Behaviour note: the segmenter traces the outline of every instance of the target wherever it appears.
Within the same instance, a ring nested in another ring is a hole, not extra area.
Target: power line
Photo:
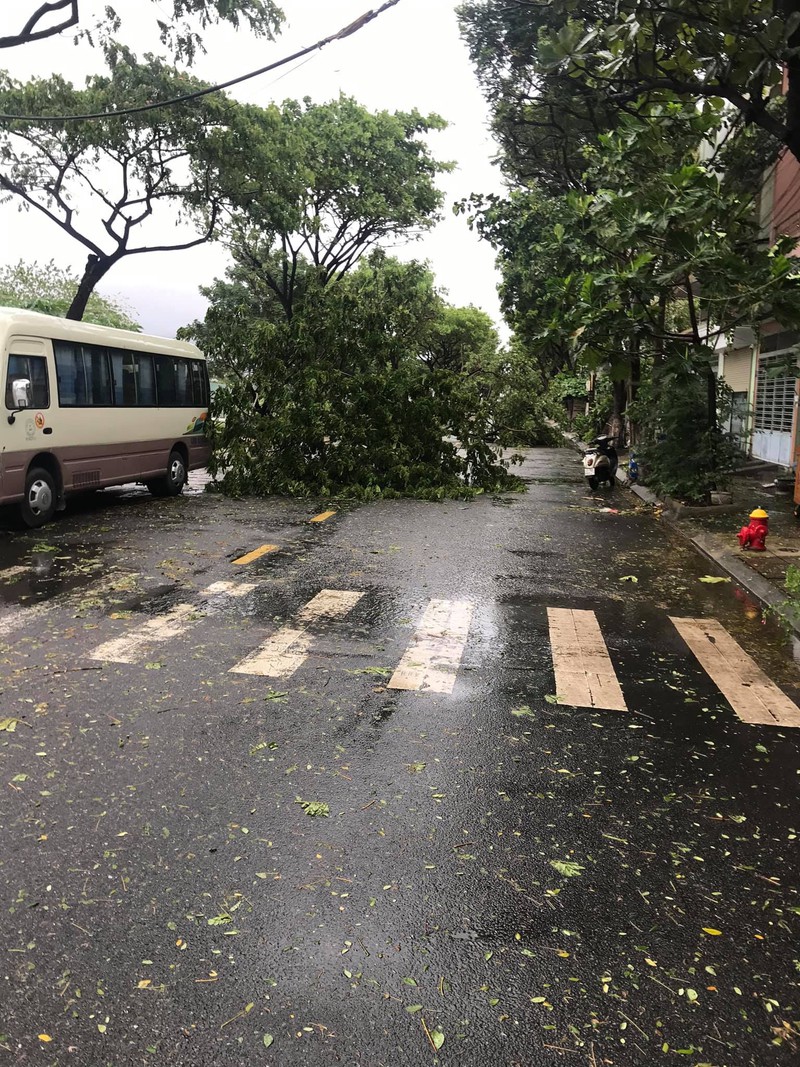
[[[114,111],[74,115],[17,115],[0,113],[0,121],[43,122],[68,122],[102,120],[138,114],[169,107],[198,99],[241,83],[293,62],[335,41],[343,39],[355,33],[389,9],[397,5],[401,0],[387,0],[379,8],[370,10],[341,30],[318,41],[314,44],[259,69],[229,80],[225,82],[163,101]]]

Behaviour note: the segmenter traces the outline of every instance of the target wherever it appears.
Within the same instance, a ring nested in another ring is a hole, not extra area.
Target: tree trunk
[[[626,379],[621,379],[613,382],[613,405],[612,414],[609,424],[609,435],[616,440],[618,446],[623,448],[625,440],[625,415],[628,383]]]
[[[659,296],[658,315],[656,326],[656,331],[654,337],[654,374],[663,366],[665,360],[665,339],[667,304],[667,294],[666,290],[662,290]]]
[[[717,407],[717,380],[712,366],[709,362],[706,372],[707,378],[707,425],[709,430],[715,430],[717,427],[718,416]]]
[[[82,320],[89,299],[98,284],[113,265],[115,261],[114,257],[99,257],[94,254],[90,254],[87,259],[86,266],[74,298],[65,317],[69,319],[78,321]]]
[[[630,371],[628,404],[633,403],[637,398],[638,393],[641,381],[641,364],[639,338],[635,338],[632,344],[632,353],[630,365]],[[630,445],[638,444],[638,426],[629,419],[628,422],[628,435]]]

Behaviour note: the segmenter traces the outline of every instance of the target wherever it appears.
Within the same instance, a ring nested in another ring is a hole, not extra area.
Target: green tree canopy
[[[608,128],[619,114],[641,114],[643,108],[680,99],[717,107],[724,104],[737,115],[739,123],[761,127],[776,146],[784,146],[800,159],[800,0],[670,0],[654,5],[651,0],[555,0],[547,4],[493,0],[468,0],[460,9],[462,25],[510,162],[515,161],[520,174],[527,168],[537,169],[536,152],[562,153],[568,173],[575,164],[571,147],[585,139],[587,130]],[[781,94],[785,75],[787,94]]]
[[[215,396],[216,444],[212,469],[223,489],[234,494],[349,495],[367,499],[382,496],[415,495],[437,499],[515,485],[486,440],[490,416],[483,394],[471,377],[447,368],[430,369],[425,360],[432,334],[445,316],[445,306],[425,265],[414,263],[402,264],[377,250],[332,285],[312,269],[307,275],[303,299],[291,318],[276,319],[273,305],[267,301],[264,317],[253,316],[253,303],[236,305],[227,288],[220,303],[213,302],[202,326],[191,330],[227,383]],[[485,323],[481,325],[477,349],[486,341]],[[237,284],[247,284],[240,273]]]
[[[17,121],[0,128],[0,200],[15,200],[21,208],[36,210],[58,226],[88,252],[85,270],[67,317],[80,319],[93,288],[121,258],[156,251],[187,249],[212,239],[217,233],[224,204],[241,193],[241,175],[246,172],[247,130],[243,123],[244,108],[219,93],[180,106],[127,118],[77,122]],[[73,114],[114,109],[189,90],[202,84],[151,56],[140,64],[123,48],[111,52],[109,74],[89,77],[86,89],[77,89],[58,75],[21,84],[0,73],[0,109],[14,113]]]
[[[257,36],[273,37],[283,19],[282,13],[273,0],[172,0],[170,13],[156,0],[150,0],[155,9],[151,14],[154,29],[158,30],[161,43],[169,48],[175,59],[191,62],[198,51],[203,50],[202,33],[214,25],[226,22],[237,28],[242,25]],[[122,20],[113,5],[95,5],[94,12],[89,0],[16,0],[0,16],[0,48],[10,48],[33,43],[73,28],[77,37],[98,41],[107,47],[115,35],[125,31]]]
[[[44,264],[19,262],[0,269],[0,306],[17,307],[59,317],[65,317],[81,279],[69,270],[58,267],[52,260]],[[95,292],[89,297],[84,316],[85,321],[110,327],[140,332],[141,327],[128,310],[118,301]]]
[[[433,158],[426,135],[446,125],[438,115],[384,111],[372,112],[351,98],[342,96],[328,103],[286,101],[282,107],[250,112],[248,143],[252,163],[248,181],[240,194],[240,208],[234,215],[232,245],[236,259],[259,273],[289,318],[293,315],[304,261],[313,266],[322,285],[346,275],[366,252],[384,241],[412,239],[435,224],[443,196],[436,186],[436,176],[452,167]]]

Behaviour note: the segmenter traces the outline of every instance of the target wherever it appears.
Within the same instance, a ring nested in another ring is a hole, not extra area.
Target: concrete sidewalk
[[[791,494],[777,492],[772,473],[754,471],[752,475],[737,475],[732,480],[733,504],[705,509],[694,508],[677,513],[645,486],[629,481],[626,468],[627,454],[621,452],[617,478],[618,484],[632,492],[642,502],[659,510],[660,516],[761,604],[777,614],[800,636],[800,613],[793,610],[785,585],[787,572],[790,566],[800,567],[800,521],[794,517],[794,502]],[[740,548],[736,535],[740,527],[747,524],[750,511],[762,506],[768,512],[770,531],[765,552],[744,551]],[[579,452],[589,447],[572,435],[564,433],[565,442]]]

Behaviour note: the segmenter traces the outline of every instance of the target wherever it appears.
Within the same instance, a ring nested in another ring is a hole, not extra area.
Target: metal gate
[[[794,349],[760,356],[757,377],[752,448],[753,458],[787,467],[793,463],[792,444],[792,433],[797,376],[796,372],[788,374],[780,372],[778,368],[787,366],[790,357],[795,356]]]

